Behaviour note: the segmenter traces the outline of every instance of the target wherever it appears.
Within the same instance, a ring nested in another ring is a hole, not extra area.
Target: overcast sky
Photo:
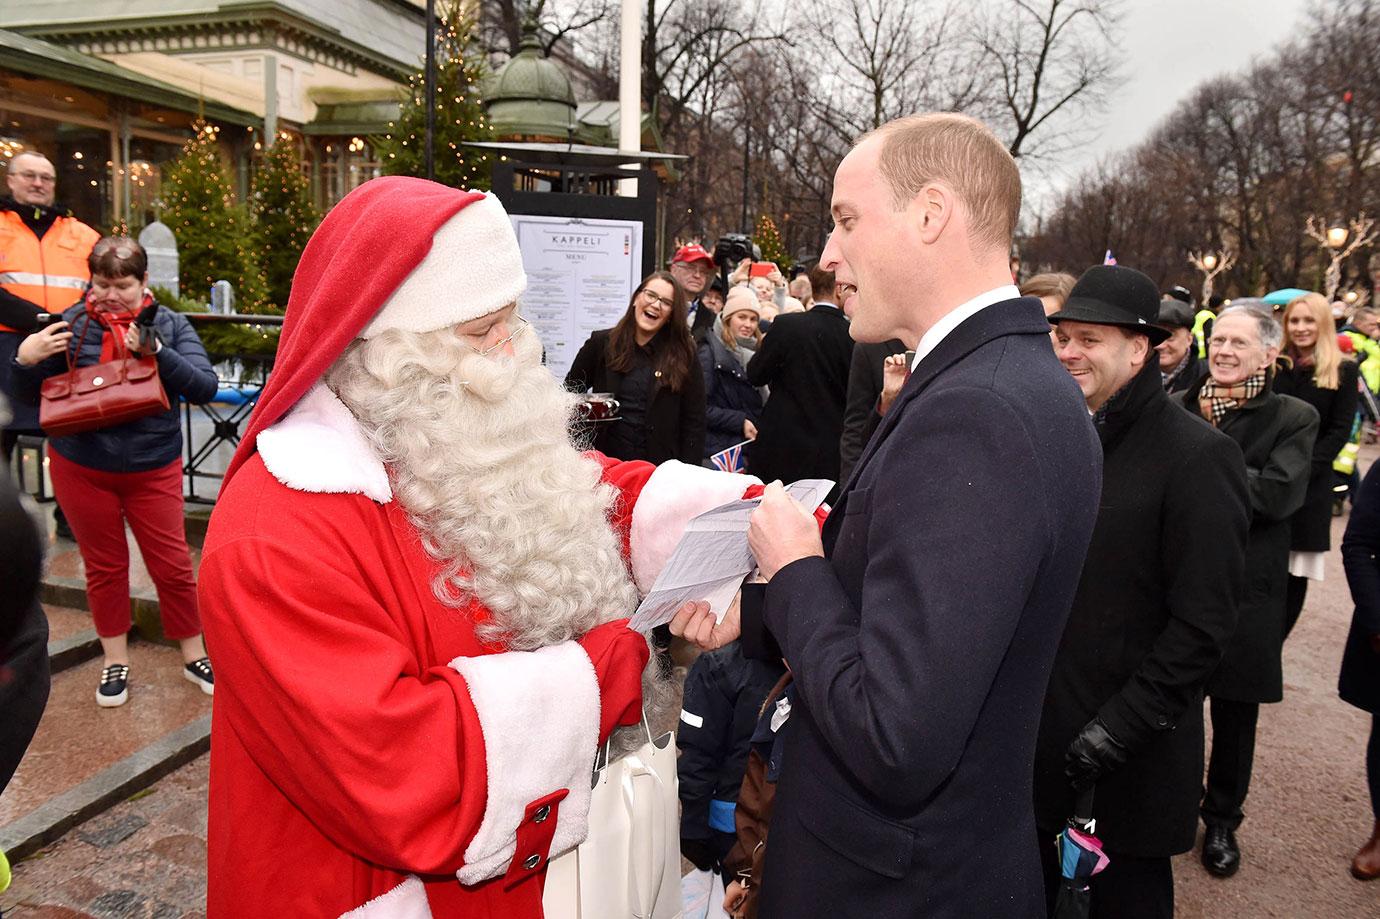
[[[1098,130],[1083,150],[1070,153],[1045,175],[1027,175],[1026,180],[1031,207],[1039,208],[1074,177],[1100,157],[1134,145],[1202,81],[1218,74],[1238,70],[1298,32],[1314,0],[1126,0],[1120,42],[1124,81],[1101,118]]]

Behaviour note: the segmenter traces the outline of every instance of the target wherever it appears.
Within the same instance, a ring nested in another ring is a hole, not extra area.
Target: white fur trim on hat
[[[497,198],[490,193],[461,209],[435,233],[430,251],[388,299],[357,337],[368,340],[390,329],[427,333],[486,315],[514,303],[526,289],[527,281],[513,225]]]

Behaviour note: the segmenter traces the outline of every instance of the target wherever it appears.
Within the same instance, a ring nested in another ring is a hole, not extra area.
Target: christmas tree
[[[251,209],[257,225],[269,303],[286,309],[293,275],[304,248],[320,217],[312,200],[309,181],[303,172],[301,159],[296,143],[281,137],[265,153],[253,181]]]
[[[484,51],[476,44],[476,18],[460,0],[444,0],[439,11],[436,41],[436,106],[433,150],[435,180],[453,187],[484,190],[490,187],[489,156],[461,145],[465,142],[491,140],[492,134],[479,90],[486,71]],[[412,77],[398,121],[390,122],[388,135],[373,140],[386,174],[425,177],[425,74],[421,71]]]
[[[784,272],[790,269],[793,263],[786,249],[777,227],[772,218],[763,213],[757,221],[753,237],[754,242],[759,246],[762,256],[762,260],[773,262]]]
[[[166,206],[162,218],[175,234],[180,258],[180,289],[196,301],[209,301],[211,284],[219,280],[228,280],[235,289],[237,312],[265,312],[269,305],[258,258],[258,242],[248,209],[235,201],[232,181],[221,158],[216,135],[219,129],[199,119],[193,125],[195,136],[186,143],[180,156],[162,168],[162,194]]]

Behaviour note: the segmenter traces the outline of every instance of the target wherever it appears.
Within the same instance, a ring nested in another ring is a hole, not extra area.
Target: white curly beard
[[[395,496],[416,527],[424,548],[439,566],[432,577],[432,591],[445,605],[460,608],[477,599],[490,614],[475,626],[481,638],[515,650],[530,650],[577,638],[599,623],[631,615],[639,600],[609,516],[619,493],[601,480],[601,467],[572,444],[569,423],[576,401],[540,362],[541,344],[531,329],[514,339],[515,357],[485,358],[464,345],[449,328],[429,333],[389,332],[353,343],[327,373],[326,382],[357,419],[388,469]],[[644,679],[644,705],[654,725],[662,723],[670,703],[669,685],[655,677],[655,658]],[[626,750],[644,738],[639,727],[622,732],[617,746]]]

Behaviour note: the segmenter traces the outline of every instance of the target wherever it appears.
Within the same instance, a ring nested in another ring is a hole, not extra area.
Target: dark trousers
[[[1109,865],[1090,881],[1091,901],[1090,919],[1174,919],[1174,889],[1171,859],[1167,856],[1150,858],[1134,857],[1107,851]],[[1057,846],[1047,837],[1042,835],[1040,848],[1045,880],[1048,913],[1052,918],[1061,880],[1057,857]]]
[[[1283,636],[1287,638],[1299,619],[1305,600],[1309,582],[1307,578],[1289,575],[1286,592],[1286,610]]]
[[[1212,739],[1206,791],[1201,806],[1201,814],[1205,824],[1235,830],[1241,824],[1243,817],[1242,807],[1247,797],[1252,771],[1259,704],[1227,700],[1211,697],[1210,704]]]
[[[1372,718],[1372,725],[1366,753],[1366,766],[1368,783],[1372,807],[1376,821],[1380,823],[1380,714],[1374,714]]]

